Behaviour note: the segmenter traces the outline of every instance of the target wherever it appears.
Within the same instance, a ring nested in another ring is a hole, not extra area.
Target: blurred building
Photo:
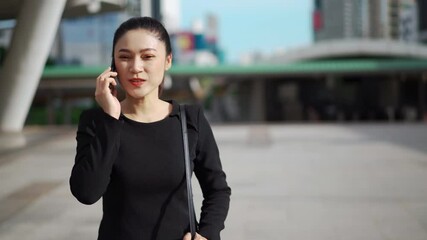
[[[419,38],[421,42],[426,43],[427,43],[427,4],[427,0],[418,0],[418,4],[419,28]]]
[[[416,0],[401,0],[394,4],[395,8],[397,8],[397,18],[394,22],[398,27],[396,39],[412,42],[419,42],[419,30],[418,26],[419,21],[418,10],[418,5]]]
[[[84,17],[72,19],[64,19],[61,23],[55,43],[52,49],[51,56],[55,59],[55,63],[59,65],[91,65],[95,66],[104,65],[110,65],[111,59],[112,41],[115,29],[124,19],[128,17],[128,13],[108,13],[100,15]]]
[[[357,0],[315,0],[314,21],[314,31],[315,40],[318,41],[332,39],[350,38],[362,36],[362,30],[361,1]]]
[[[427,23],[425,18],[427,9],[426,1],[404,0],[314,0],[313,22],[314,42],[311,46],[302,47],[278,52],[271,56],[262,56],[255,54],[249,57],[253,61],[267,65],[272,64],[327,64],[336,67],[341,64],[350,64],[354,69],[344,73],[335,73],[323,75],[305,76],[296,76],[280,79],[273,79],[265,83],[265,96],[269,96],[266,111],[269,120],[299,120],[303,119],[314,120],[372,120],[387,119],[392,121],[397,119],[402,120],[427,119],[427,100],[426,95],[427,87],[426,83],[427,75],[423,69],[418,72],[406,72],[397,70],[390,73],[379,71],[372,75],[367,74],[367,69],[357,73],[358,66],[352,63],[380,65],[389,61],[397,66],[403,66],[404,61],[410,59],[415,62],[427,60],[427,47],[419,43],[420,40],[426,42]]]
[[[224,61],[224,57],[218,43],[218,21],[215,15],[210,14],[206,16],[205,22],[198,20],[195,21],[191,30],[173,32],[171,35],[171,40],[174,57],[174,63],[179,64],[209,65],[215,65]]]
[[[142,14],[141,8],[144,1],[133,0],[128,2],[128,6],[125,11],[71,19],[64,19],[61,23],[58,37],[51,54],[58,64],[98,65],[108,65],[111,60],[112,40],[114,32],[118,25],[126,19],[133,16],[138,16]],[[173,0],[164,0],[160,1],[151,1],[152,16],[160,18],[171,36],[172,47],[174,55],[174,63],[181,64],[214,65],[222,62],[224,58],[221,50],[218,44],[218,21],[215,15],[207,15],[205,21],[196,21],[192,29],[186,30],[181,30],[180,25],[180,6],[179,1]]]
[[[375,39],[379,38],[384,39],[400,40],[412,42],[418,41],[418,35],[419,31],[418,24],[418,16],[422,16],[419,12],[418,3],[414,0],[377,0],[373,1],[365,0],[315,0],[313,16],[313,28],[315,41],[319,41],[336,39],[365,38]]]
[[[150,0],[146,1],[134,0],[127,0],[127,7],[122,11],[75,18],[64,19],[61,23],[55,43],[52,49],[51,55],[56,64],[63,65],[93,65],[91,66],[108,65],[111,61],[112,41],[115,29],[124,21],[130,17],[143,15],[143,12],[163,22],[163,23],[170,33],[178,32],[180,27],[180,6],[179,1],[173,0],[166,0],[158,1]],[[145,2],[149,3],[150,11],[141,11]]]

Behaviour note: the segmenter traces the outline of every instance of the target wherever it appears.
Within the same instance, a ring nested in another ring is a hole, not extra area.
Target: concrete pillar
[[[3,132],[20,132],[23,128],[26,118],[39,82],[44,66],[49,54],[65,6],[66,0],[23,0],[10,46],[2,69],[0,73],[0,96],[2,96],[2,101],[0,101],[0,130]]]
[[[70,125],[72,122],[72,99],[63,99],[62,106],[63,104],[63,124],[66,125]]]
[[[265,121],[266,116],[265,111],[266,107],[265,94],[266,89],[265,84],[265,79],[258,78],[253,80],[252,85],[252,92],[251,96],[252,102],[250,109],[251,113],[250,117],[251,121],[255,121],[257,122],[261,121]]]
[[[379,106],[383,109],[384,109],[387,115],[387,120],[390,122],[394,122],[396,119],[396,114],[398,106],[399,96],[399,80],[394,77],[388,77],[391,79],[377,79],[380,81],[379,96]]]
[[[423,121],[427,120],[426,117],[427,117],[426,100],[426,89],[427,77],[427,73],[423,73],[425,74],[422,74],[422,77],[419,82],[419,88],[418,86],[419,92],[419,119]]]
[[[51,96],[49,96],[48,95],[46,104],[47,118],[47,123],[50,125],[54,125],[56,121],[55,107],[54,105],[55,101],[55,97]]]

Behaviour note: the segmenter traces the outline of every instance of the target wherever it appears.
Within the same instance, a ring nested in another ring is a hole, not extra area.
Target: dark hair
[[[169,35],[167,31],[163,25],[157,20],[153,18],[149,17],[133,17],[122,23],[116,30],[114,34],[112,50],[112,62],[111,67],[115,70],[114,55],[115,45],[120,38],[126,33],[131,30],[139,29],[143,29],[155,34],[159,41],[161,41],[164,43],[166,51],[166,56],[170,55],[172,52],[171,44]],[[161,94],[163,89],[164,79],[163,80],[159,87],[159,97]]]

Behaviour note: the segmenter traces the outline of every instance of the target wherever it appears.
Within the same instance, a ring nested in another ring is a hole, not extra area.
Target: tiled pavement
[[[361,239],[368,240],[427,240],[427,124],[304,125],[287,124],[283,125],[241,125],[213,126],[220,149],[224,168],[233,191],[231,207],[225,229],[222,233],[223,239],[240,240],[264,239],[321,240]],[[68,180],[75,152],[74,127],[58,128],[42,128],[28,128],[23,132],[29,147],[13,150],[0,148],[0,240],[72,240],[95,239],[101,213],[100,202],[91,206],[81,205],[69,193]],[[200,192],[196,187],[196,208],[200,208]],[[1,138],[0,144],[4,146],[5,137]]]

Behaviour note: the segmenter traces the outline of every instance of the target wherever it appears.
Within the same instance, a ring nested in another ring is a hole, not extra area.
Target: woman
[[[148,17],[130,18],[119,26],[115,33],[113,41],[113,65],[98,76],[96,83],[95,99],[101,108],[84,111],[80,118],[76,139],[77,143],[75,162],[70,179],[70,187],[73,194],[83,204],[92,204],[103,197],[103,217],[100,225],[98,239],[143,240],[147,239],[172,240],[190,239],[185,174],[185,164],[183,154],[181,125],[178,112],[179,106],[175,101],[164,101],[159,98],[161,91],[165,73],[172,65],[172,54],[169,35],[160,22]],[[223,228],[229,205],[231,191],[227,184],[225,174],[222,169],[218,150],[210,127],[199,106],[187,106],[186,111],[191,162],[192,168],[200,184],[204,199],[202,206],[196,239],[202,240],[206,239],[213,240],[220,239],[220,232]],[[124,101],[118,101],[115,88],[119,83],[125,92]]]

